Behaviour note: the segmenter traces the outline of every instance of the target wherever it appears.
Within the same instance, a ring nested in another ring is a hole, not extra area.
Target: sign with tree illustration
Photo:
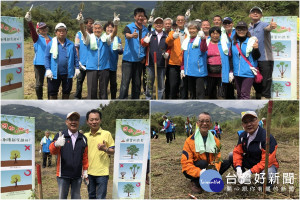
[[[147,163],[148,156],[150,143],[150,128],[149,120],[145,119],[144,120],[140,119],[124,119],[122,120],[116,120],[116,133],[115,142],[114,169],[113,192],[113,199],[123,198],[138,199],[142,199],[144,198]]]
[[[273,99],[297,99],[297,43],[297,16],[281,16],[275,17],[271,17],[264,17],[263,21],[269,22],[273,19],[277,24],[277,26],[271,33],[271,39],[272,51],[274,60],[273,75],[272,92],[271,94]]]
[[[32,196],[32,189],[34,189],[34,180],[35,158],[34,154],[35,150],[34,148],[35,136],[35,119],[32,117],[21,116],[5,115],[1,114],[1,141],[0,139],[1,146],[1,199],[26,199]]]
[[[24,99],[24,72],[23,74],[24,68],[24,35],[23,18],[13,17],[1,16],[1,95],[2,99]]]

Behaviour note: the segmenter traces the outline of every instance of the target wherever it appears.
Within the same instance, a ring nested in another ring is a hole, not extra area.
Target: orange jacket
[[[170,49],[171,50],[170,54],[169,63],[171,65],[176,65],[180,66],[182,65],[182,61],[183,51],[181,50],[181,46],[180,37],[179,37],[175,39],[174,40],[173,35],[174,31],[170,31],[167,38],[166,39],[166,43]],[[185,37],[186,39],[186,34]]]
[[[259,127],[257,134],[253,141],[251,142],[250,143],[248,147],[247,146],[248,141],[247,134],[245,131],[239,136],[239,140],[237,146],[234,148],[233,153],[233,163],[234,167],[240,166],[251,170],[252,173],[259,173],[263,171],[265,166],[266,146],[266,132],[264,128]],[[268,167],[271,167],[273,164],[277,169],[279,166],[278,162],[276,158],[277,143],[275,139],[272,135],[270,135],[270,139],[269,160]]]
[[[195,141],[194,134],[187,138],[184,145],[181,159],[182,171],[184,173],[185,173],[190,176],[197,178],[199,178],[201,169],[200,168],[195,166],[193,162],[200,160],[206,160],[209,164],[214,165],[219,172],[221,165],[220,157],[221,159],[221,153],[219,152],[216,157],[214,153],[209,153],[208,159],[207,161],[206,153],[204,153],[200,154],[199,152],[195,152]],[[215,137],[214,137],[217,147],[220,147],[220,140]],[[215,163],[212,162],[215,161]]]

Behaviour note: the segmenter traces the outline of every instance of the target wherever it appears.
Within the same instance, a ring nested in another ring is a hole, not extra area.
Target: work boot
[[[52,100],[57,100],[57,95],[49,95],[51,101]]]
[[[200,193],[199,194],[203,192],[203,190],[200,186],[196,186],[198,185],[194,182],[191,182],[191,188],[192,192],[196,193]]]
[[[62,94],[62,99],[69,99],[70,94]]]

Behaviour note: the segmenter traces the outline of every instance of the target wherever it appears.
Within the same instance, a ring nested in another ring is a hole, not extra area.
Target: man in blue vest
[[[167,117],[165,114],[163,117],[162,117],[164,121],[163,124],[163,128],[162,130],[166,132],[166,135],[167,143],[171,143],[173,138],[172,135],[172,129],[171,122]]]
[[[149,30],[142,24],[145,18],[145,10],[142,8],[136,8],[134,11],[134,17],[135,21],[128,25],[124,28],[125,40],[125,46],[123,55],[122,68],[122,78],[120,90],[120,94],[119,99],[128,99],[128,91],[130,82],[132,79],[132,83],[131,98],[134,99],[139,99],[140,95],[141,87],[141,79],[142,69],[145,62],[145,48],[141,44],[141,39],[145,37]]]
[[[100,21],[95,21],[93,25],[93,33],[89,34],[84,28],[83,20],[84,21],[83,17],[81,13],[78,13],[77,19],[80,25],[80,29],[83,35],[83,41],[86,46],[88,50],[86,68],[87,79],[88,91],[88,99],[98,99],[98,87],[99,89],[99,95],[100,99],[108,99],[107,89],[109,81],[110,61],[110,52],[111,38],[115,37],[117,33],[117,27],[120,22],[119,15],[114,14],[114,18],[113,20],[114,26],[114,30],[112,34],[107,35],[103,29],[103,27]]]
[[[48,167],[52,166],[51,165],[52,154],[51,156],[50,152],[49,147],[53,139],[50,136],[50,135],[49,131],[46,131],[45,134],[46,135],[42,138],[40,143],[41,145],[40,153],[42,153],[43,160],[43,164],[42,167],[45,168],[46,166],[47,160],[48,158]]]
[[[48,83],[48,93],[50,99],[57,99],[57,97],[60,85],[62,84],[62,99],[69,99],[69,96],[72,89],[72,82],[73,82],[72,78],[78,76],[80,72],[78,58],[76,53],[75,46],[73,42],[66,38],[67,34],[67,26],[63,23],[58,23],[55,28],[55,32],[56,36],[48,44],[45,51],[45,61],[46,75]]]
[[[82,86],[85,79],[86,74],[86,70],[87,54],[88,50],[86,45],[84,45],[83,41],[82,32],[80,31],[76,33],[75,40],[75,46],[78,58],[79,58],[79,63],[80,73],[77,80],[77,86],[75,95],[75,99],[81,99],[82,97]],[[84,21],[85,26],[86,30],[89,34],[92,34],[93,32],[93,26],[94,20],[91,18],[86,18]]]

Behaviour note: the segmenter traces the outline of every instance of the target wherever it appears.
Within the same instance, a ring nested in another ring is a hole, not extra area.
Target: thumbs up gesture
[[[114,15],[113,24],[117,26],[118,24],[119,26],[120,21],[120,17],[119,19],[120,14],[117,15],[114,11]]]
[[[31,20],[31,12],[30,11],[26,13],[25,17],[26,21],[30,22]]]
[[[65,139],[63,134],[61,133],[63,132],[59,132],[59,136],[56,142],[54,143],[55,147],[60,147],[64,146],[65,142]]]
[[[173,33],[173,38],[176,39],[179,37],[179,29],[175,29],[177,30]]]
[[[191,14],[190,9],[187,9],[186,13],[185,14],[185,18],[188,19],[189,19],[189,18]]]
[[[136,29],[135,29],[132,35],[133,38],[138,38],[138,33],[136,31]]]
[[[152,34],[148,33],[145,37],[143,41],[146,43],[149,43],[151,38]]]
[[[97,144],[98,150],[103,151],[107,151],[107,146],[105,140],[103,140],[103,142],[98,144],[98,146]]]
[[[274,21],[273,17],[270,23],[270,27],[272,30],[276,28],[277,27],[277,23],[275,22]]]
[[[256,39],[255,43],[253,45],[253,49],[257,49],[258,47],[258,39]]]
[[[79,24],[83,24],[84,22],[84,18],[81,12],[77,15],[76,21],[77,20]]]

